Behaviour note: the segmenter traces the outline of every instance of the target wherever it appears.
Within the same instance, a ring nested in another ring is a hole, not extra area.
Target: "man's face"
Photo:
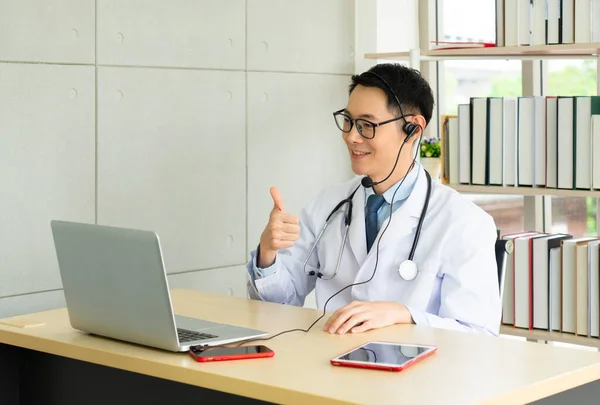
[[[389,174],[393,167],[400,148],[406,136],[401,128],[405,121],[401,119],[375,128],[375,138],[367,139],[360,135],[355,124],[349,133],[342,132],[343,138],[349,150],[353,172],[357,175],[368,175],[375,181],[381,180]],[[376,124],[385,121],[398,117],[387,110],[387,95],[379,88],[358,85],[351,93],[346,108],[346,113],[354,119],[363,118]],[[417,136],[416,136],[404,145],[398,166],[405,167],[406,163],[412,161],[412,145]]]

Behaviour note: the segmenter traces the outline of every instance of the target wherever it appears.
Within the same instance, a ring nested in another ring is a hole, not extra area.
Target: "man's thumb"
[[[271,187],[270,191],[274,204],[274,208],[282,212],[285,211],[284,208],[283,199],[279,190],[275,187]]]

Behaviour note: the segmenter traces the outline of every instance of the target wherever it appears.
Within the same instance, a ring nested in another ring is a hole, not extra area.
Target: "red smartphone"
[[[253,346],[231,347],[191,347],[189,353],[197,362],[205,362],[218,361],[233,360],[274,357],[274,351],[263,345],[255,345]]]
[[[331,364],[335,366],[362,368],[391,371],[401,371],[432,354],[437,350],[437,346],[423,345],[403,344],[388,342],[368,342],[345,353],[331,360]]]

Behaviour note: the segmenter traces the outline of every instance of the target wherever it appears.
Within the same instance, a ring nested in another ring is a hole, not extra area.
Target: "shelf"
[[[444,60],[463,59],[508,58],[512,59],[559,58],[569,58],[594,57],[600,53],[600,43],[587,43],[585,44],[571,44],[549,45],[506,47],[471,48],[457,49],[424,50],[420,52],[420,60]],[[392,52],[388,53],[369,53],[365,54],[365,59],[386,59],[391,60],[396,59],[405,60],[410,57],[410,52]]]
[[[600,339],[559,332],[551,332],[540,330],[531,330],[516,328],[512,326],[502,325],[500,329],[500,333],[506,335],[522,337],[532,339],[550,341],[592,347],[600,348]]]
[[[464,184],[445,184],[449,187],[459,192],[465,193],[482,194],[504,194],[530,196],[543,196],[548,195],[568,197],[591,197],[600,198],[600,190],[580,190],[560,189],[537,187],[536,188],[526,187],[496,186],[462,185]]]

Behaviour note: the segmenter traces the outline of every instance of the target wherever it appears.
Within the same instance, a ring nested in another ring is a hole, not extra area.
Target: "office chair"
[[[512,240],[504,240],[497,238],[495,245],[495,252],[499,285],[500,297],[502,302],[504,289],[505,279],[505,273],[506,267],[507,257],[511,252],[512,254],[513,244]]]

